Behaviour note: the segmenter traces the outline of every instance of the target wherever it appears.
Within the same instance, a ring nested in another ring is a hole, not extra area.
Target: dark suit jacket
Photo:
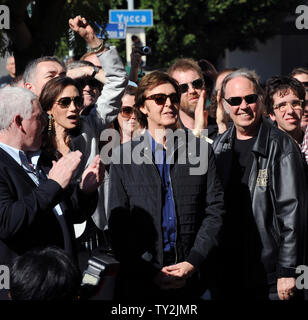
[[[71,185],[64,190],[55,180],[48,179],[37,186],[19,164],[9,155],[4,150],[0,149],[0,264],[9,264],[14,257],[34,248],[55,245],[65,249],[69,254],[73,253],[72,247],[73,223],[80,223],[93,213],[97,203],[97,192],[90,195],[83,194],[77,185]],[[47,174],[51,166],[51,161],[42,154],[39,161],[39,167]],[[52,209],[59,203],[63,212],[62,219]],[[66,222],[67,228],[64,227],[63,218]]]

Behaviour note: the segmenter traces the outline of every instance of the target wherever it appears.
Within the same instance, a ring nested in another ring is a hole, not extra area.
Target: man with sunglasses
[[[82,91],[83,102],[83,106],[80,112],[81,115],[87,116],[95,106],[97,100],[101,93],[103,87],[106,80],[105,74],[101,67],[97,67],[92,63],[88,61],[73,61],[67,65],[67,76],[73,78],[78,84]]]
[[[218,255],[217,282],[215,297],[222,299],[255,300],[279,299],[286,300],[297,297],[302,293],[296,292],[295,281],[296,275],[295,270],[298,265],[304,264],[307,205],[305,170],[298,147],[290,137],[262,117],[263,104],[262,99],[263,93],[255,73],[244,69],[240,69],[227,75],[222,84],[221,93],[221,100],[226,111],[234,122],[233,126],[215,139],[213,146],[216,157],[217,169],[223,181],[225,193],[225,202],[227,213],[224,223],[221,244]]]
[[[135,104],[137,112],[137,118],[142,126],[147,128],[142,136],[122,145],[118,153],[120,158],[115,156],[110,168],[109,226],[113,247],[121,265],[121,271],[118,291],[120,300],[126,299],[149,302],[159,298],[163,301],[185,301],[199,298],[204,291],[206,283],[205,277],[211,278],[211,274],[205,271],[212,252],[216,246],[224,212],[222,186],[217,176],[213,151],[205,140],[196,138],[190,131],[176,130],[180,98],[180,92],[177,82],[166,73],[156,71],[143,77],[139,83]],[[204,171],[192,173],[192,170],[199,166],[200,162],[208,164]],[[195,146],[194,151],[189,148]],[[144,160],[140,161],[139,155]]]
[[[202,90],[206,90],[203,78],[203,73],[197,62],[192,59],[185,58],[179,59],[172,65],[169,67],[168,74],[172,77],[179,83],[181,91],[181,98],[180,103],[179,118],[182,128],[193,130],[195,129],[195,112]],[[204,124],[204,128],[208,127],[207,126],[207,115],[205,115]],[[209,137],[211,134],[209,132]]]

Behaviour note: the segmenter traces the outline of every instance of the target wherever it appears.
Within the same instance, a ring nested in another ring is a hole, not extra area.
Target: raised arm
[[[85,18],[79,16],[69,20],[69,24],[72,30],[76,32],[87,42],[90,47],[92,52],[96,53],[105,73],[106,81],[100,96],[97,101],[97,107],[92,110],[87,119],[90,123],[91,127],[96,129],[98,134],[109,124],[114,121],[119,111],[121,104],[121,99],[128,82],[127,76],[122,62],[115,47],[111,47],[110,49],[106,48],[103,40],[98,39],[94,32],[93,28],[88,24]]]

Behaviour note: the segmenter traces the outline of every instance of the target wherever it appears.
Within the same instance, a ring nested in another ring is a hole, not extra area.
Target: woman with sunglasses
[[[121,60],[115,48],[111,48],[99,56],[106,75],[106,83],[95,106],[87,116],[80,116],[80,111],[83,105],[83,100],[81,97],[81,90],[73,79],[66,77],[58,77],[51,80],[44,87],[40,97],[40,102],[43,109],[48,114],[48,124],[45,137],[43,147],[52,158],[57,159],[71,150],[77,150],[81,151],[83,155],[80,163],[75,173],[74,179],[79,179],[81,174],[99,152],[99,143],[101,133],[116,118],[121,102],[122,95],[127,83],[127,76]],[[103,191],[101,186],[99,189],[100,196],[95,214],[88,221],[87,225],[91,224],[95,230],[93,219],[98,227],[103,229],[107,223],[106,218],[103,198],[101,195]],[[91,239],[84,242],[89,250],[101,244],[102,238],[98,231],[94,235],[95,239]],[[85,225],[75,227],[75,232],[77,237],[84,233]]]
[[[122,105],[119,113],[116,119],[113,124],[115,129],[120,133],[120,138],[121,144],[131,140],[135,136],[141,131],[141,127],[137,119],[135,107],[135,95],[137,91],[137,88],[132,86],[128,85],[125,90],[124,94],[122,98]]]

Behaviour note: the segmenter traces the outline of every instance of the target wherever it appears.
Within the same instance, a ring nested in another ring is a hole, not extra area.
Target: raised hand
[[[100,185],[103,181],[104,176],[105,168],[103,164],[100,159],[100,155],[96,155],[91,164],[84,171],[82,175],[82,180],[80,184],[80,189],[86,193],[90,193],[95,191]]]
[[[82,154],[80,151],[73,151],[75,152],[70,152],[66,154],[57,161],[53,161],[53,165],[50,171],[49,170],[48,178],[53,180],[57,182],[62,188],[64,188],[69,184],[73,174],[77,167],[80,162]]]
[[[204,88],[201,92],[197,105],[195,109],[195,127],[193,131],[193,132],[196,136],[200,136],[201,130],[207,128],[208,111],[204,109],[206,98],[206,91]]]
[[[85,18],[79,15],[74,18],[70,19],[69,20],[69,24],[70,28],[81,36],[89,45],[92,48],[98,47],[101,43],[101,42],[97,37],[92,27],[88,23]]]

